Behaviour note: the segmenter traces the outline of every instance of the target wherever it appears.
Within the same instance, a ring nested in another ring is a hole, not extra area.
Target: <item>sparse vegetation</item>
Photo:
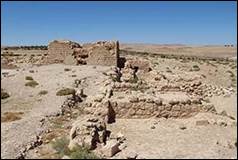
[[[198,65],[193,65],[192,69],[190,70],[193,71],[199,71],[200,69]]]
[[[21,119],[21,115],[25,113],[22,112],[5,112],[1,118],[1,122],[9,122],[19,120]]]
[[[49,92],[47,90],[43,90],[39,92],[39,95],[45,95]]]
[[[102,72],[103,75],[107,76],[107,73],[106,72]]]
[[[65,68],[64,71],[71,71],[71,69],[69,68]]]
[[[1,99],[5,99],[9,97],[11,96],[5,91],[1,88]]]
[[[59,96],[64,96],[68,95],[75,94],[76,90],[75,92],[75,89],[68,88],[64,88],[62,89],[58,91],[57,91],[56,95]]]
[[[25,79],[28,80],[32,80],[34,79],[30,76],[26,76]]]
[[[61,157],[63,157],[65,155],[69,156],[72,159],[98,159],[100,158],[95,155],[96,154],[91,153],[89,149],[84,147],[80,147],[78,146],[73,149],[74,150],[69,150],[68,146],[69,142],[69,140],[65,137],[61,137],[63,138],[59,138],[54,142],[52,142],[52,145],[53,147],[57,152],[60,156]]]
[[[36,86],[40,84],[38,83],[34,80],[32,80],[30,81],[25,83],[25,86],[29,86],[34,88]]]

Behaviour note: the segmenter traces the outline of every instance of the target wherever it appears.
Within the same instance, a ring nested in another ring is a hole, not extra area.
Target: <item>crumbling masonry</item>
[[[60,41],[56,40],[54,41],[49,43],[48,50],[48,63],[59,63],[57,62],[68,64],[80,64],[99,65],[114,66],[118,66],[119,54],[119,43],[118,41],[114,42],[102,41],[81,46],[81,45],[75,42],[69,41]]]

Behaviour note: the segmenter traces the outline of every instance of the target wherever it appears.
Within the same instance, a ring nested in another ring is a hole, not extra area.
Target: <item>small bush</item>
[[[46,95],[48,92],[49,91],[43,90],[39,92],[39,95]]]
[[[64,138],[55,139],[57,140],[52,142],[52,146],[58,153],[59,155],[60,153],[60,156],[66,155],[70,154],[70,151],[68,147],[69,141],[66,137],[62,137]]]
[[[26,76],[25,79],[28,80],[32,80],[34,79],[30,76]]]
[[[21,119],[21,115],[25,113],[22,112],[5,112],[3,116],[2,118],[1,116],[1,122],[9,122],[19,120]]]
[[[199,66],[195,65],[194,64],[191,70],[192,71],[199,71],[200,70]]]
[[[58,91],[57,91],[56,95],[59,96],[63,96],[73,94],[75,94],[76,90],[75,92],[75,89],[68,88],[64,88],[62,89]]]
[[[69,68],[65,68],[64,71],[71,71],[71,69]]]
[[[9,97],[11,96],[7,93],[7,92],[2,89],[1,90],[1,99],[5,99]]]
[[[25,86],[27,86],[34,87],[38,85],[38,83],[36,81],[32,80],[30,81],[26,83],[25,82]]]
[[[69,156],[72,159],[98,159],[100,158],[95,155],[96,154],[91,153],[89,149],[88,148],[80,147],[78,146],[73,149],[74,150],[69,150],[68,146],[69,142],[69,140],[65,137],[60,138],[55,140],[57,141],[53,142],[52,141],[52,146],[57,152],[60,156],[61,157],[63,157],[65,155]]]
[[[98,159],[100,158],[91,152],[90,151],[89,149],[81,147],[77,147],[75,148],[74,148],[71,152],[69,156],[71,159]]]
[[[199,66],[197,65],[193,65],[193,68],[199,68]]]
[[[103,75],[107,76],[107,73],[106,72],[102,72]]]

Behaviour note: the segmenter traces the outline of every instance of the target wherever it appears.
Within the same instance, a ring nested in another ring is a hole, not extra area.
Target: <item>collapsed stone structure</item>
[[[74,123],[70,133],[70,141],[69,148],[72,149],[77,145],[90,148],[104,157],[111,157],[123,149],[123,141],[127,139],[121,135],[114,137],[112,133],[107,128],[107,124],[116,122],[116,118],[179,118],[187,118],[195,115],[200,112],[209,112],[217,114],[215,107],[204,99],[207,97],[206,92],[207,86],[200,81],[201,77],[197,77],[185,75],[180,77],[178,77],[172,74],[157,72],[151,68],[149,61],[138,58],[133,59],[127,59],[124,68],[114,67],[109,71],[102,74],[108,77],[101,88],[96,95],[91,96],[87,96],[79,106],[83,113],[87,115],[85,119],[80,119]],[[72,106],[68,106],[69,109]]]
[[[69,41],[59,41],[55,40],[55,41],[49,43],[48,50],[48,57],[49,63],[53,63],[58,62],[68,64],[82,64],[97,65],[118,66],[119,56],[119,43],[118,41],[114,42],[102,41],[81,46],[81,45],[75,42]]]

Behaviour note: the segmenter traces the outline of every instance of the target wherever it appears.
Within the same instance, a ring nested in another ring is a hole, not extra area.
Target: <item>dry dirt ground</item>
[[[123,55],[127,57],[141,57],[150,61],[153,66],[152,68],[162,73],[165,73],[171,76],[175,75],[183,77],[187,74],[194,77],[199,76],[204,76],[203,83],[221,88],[233,88],[234,92],[225,95],[212,95],[213,87],[209,88],[212,96],[208,97],[209,101],[214,105],[218,113],[224,111],[234,118],[231,118],[210,113],[200,113],[195,116],[186,119],[160,118],[136,119],[116,119],[116,122],[107,126],[114,134],[121,132],[126,138],[125,146],[123,150],[111,158],[125,158],[130,154],[136,155],[137,158],[237,158],[237,148],[235,143],[237,143],[237,73],[237,61],[225,62],[215,61],[181,60],[183,59],[139,55]],[[76,79],[81,80],[86,95],[91,96],[96,94],[102,86],[100,85],[108,78],[102,73],[109,71],[112,67],[100,66],[72,66],[60,64],[55,64],[38,66],[22,63],[20,63],[19,68],[7,69],[1,68],[1,87],[9,93],[10,97],[5,99],[1,99],[1,158],[14,158],[18,156],[20,151],[30,143],[36,139],[36,135],[41,135],[43,138],[43,144],[31,149],[26,153],[25,158],[60,158],[51,147],[51,142],[56,138],[64,136],[69,136],[69,129],[76,118],[80,119],[82,117],[65,117],[64,121],[57,116],[60,108],[67,96],[56,96],[56,92],[64,87],[75,88],[74,83]],[[209,53],[213,57],[227,57],[236,59],[236,52],[234,49],[219,47],[223,49],[208,47],[204,52],[204,48],[188,47],[181,49],[173,49],[177,47],[170,47],[168,53],[166,46],[162,46],[167,52],[160,51],[166,54],[176,53],[183,53],[183,55],[192,55],[203,56]],[[127,49],[131,51],[140,51],[153,52],[157,50],[150,46],[122,45],[122,49]],[[5,112],[23,112],[18,120],[12,121],[2,121]],[[39,84],[35,87],[25,86],[26,80],[26,76],[30,76]],[[197,120],[206,120],[210,123],[206,125],[196,125]],[[199,66],[199,71],[191,71],[194,65]],[[49,91],[44,95],[38,95],[41,90]],[[50,138],[44,138],[50,135],[55,134]],[[67,72],[65,68],[71,69]]]

